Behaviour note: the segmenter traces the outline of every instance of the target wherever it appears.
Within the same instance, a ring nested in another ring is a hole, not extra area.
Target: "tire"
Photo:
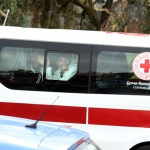
[[[150,150],[150,145],[147,145],[140,147],[135,150]]]

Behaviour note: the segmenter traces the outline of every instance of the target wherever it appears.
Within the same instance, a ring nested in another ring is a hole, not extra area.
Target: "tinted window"
[[[148,51],[148,49],[138,48],[131,48],[115,47],[111,46],[113,47],[101,47],[103,48],[98,47],[95,51],[94,56],[95,56],[95,60],[93,60],[93,64],[95,64],[95,66],[93,65],[92,81],[91,86],[91,92],[94,93],[110,93],[131,94],[149,94],[150,92],[150,80],[147,80],[137,75],[136,71],[135,70],[140,70],[141,67],[141,71],[137,71],[140,74],[144,73],[145,68],[144,67],[148,68],[147,73],[146,75],[149,76],[150,74],[150,69],[149,71],[150,65],[150,60],[149,56],[145,57],[143,53],[144,52]],[[137,59],[142,61],[137,65],[136,69],[134,63],[134,62],[138,61],[134,59]],[[147,64],[145,64],[145,59],[147,60]],[[112,48],[112,51],[109,50]],[[150,54],[149,52],[148,55]]]
[[[89,89],[89,85],[90,59],[92,46],[88,45],[76,44],[61,43],[41,42],[30,41],[8,40],[0,40],[0,81],[4,86],[12,89],[27,90],[42,91],[61,92],[84,93],[88,93]],[[67,62],[68,66],[64,72],[59,72],[62,78],[51,78],[47,70],[51,69],[51,74],[54,75],[59,68],[58,63],[58,56],[62,55],[70,61],[64,61],[64,57],[60,59],[59,62]],[[73,70],[68,79],[62,77],[69,77],[64,74],[71,68]]]
[[[12,88],[16,88],[19,86],[28,86],[36,84],[40,84],[43,82],[44,64],[44,50],[42,49],[29,48],[15,47],[3,47],[1,50],[1,57],[0,62],[1,66],[0,71],[1,77],[3,80],[1,79],[1,82],[7,86]]]

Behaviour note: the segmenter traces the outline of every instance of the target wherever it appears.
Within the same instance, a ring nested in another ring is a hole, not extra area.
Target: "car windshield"
[[[100,148],[90,139],[89,139],[85,141],[76,148],[74,149],[77,150],[100,150]]]

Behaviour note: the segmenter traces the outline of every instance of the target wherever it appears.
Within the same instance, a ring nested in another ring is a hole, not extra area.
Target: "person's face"
[[[62,57],[61,57],[57,60],[57,64],[61,70],[63,72],[68,69],[70,64],[69,59]]]

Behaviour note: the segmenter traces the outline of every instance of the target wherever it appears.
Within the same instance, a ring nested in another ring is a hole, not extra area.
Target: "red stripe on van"
[[[99,108],[89,108],[89,114],[88,118],[89,118],[88,122],[89,124],[102,125],[122,126],[137,127],[146,127],[150,128],[150,111],[142,110],[133,110],[117,109]]]
[[[144,110],[131,110],[121,109],[101,108],[89,108],[88,122],[89,124],[100,125],[122,126],[137,127],[146,127],[150,128],[150,111]],[[53,105],[41,120],[46,121],[61,122],[74,123],[85,124],[86,122],[86,107],[66,106],[59,106]],[[49,105],[33,104],[13,103],[0,102],[0,115],[4,115],[17,117],[33,119],[35,120],[39,118],[44,111],[49,107]]]
[[[86,107],[81,107],[63,106],[58,106],[52,105],[49,110],[41,120],[46,121],[61,122],[74,123],[85,124],[86,122]],[[33,119],[35,120],[39,118],[44,111],[49,107],[49,105],[33,104],[12,103],[10,103],[0,102],[0,115],[2,115],[18,117],[24,118]]]

